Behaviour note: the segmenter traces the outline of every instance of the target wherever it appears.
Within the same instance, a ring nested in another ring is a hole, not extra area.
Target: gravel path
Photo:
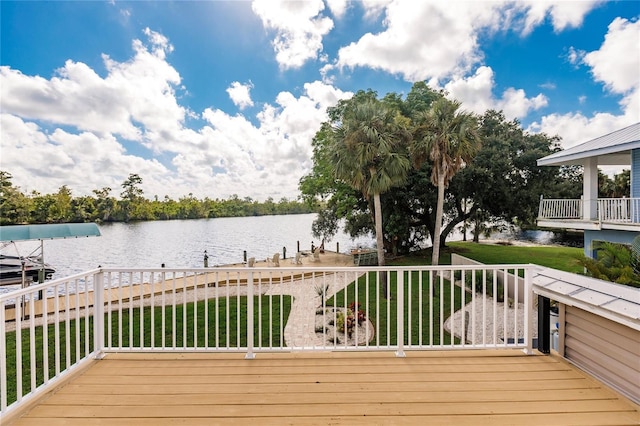
[[[505,318],[504,303],[498,302],[494,305],[494,301],[492,297],[487,297],[484,303],[482,297],[476,297],[475,300],[469,303],[462,309],[456,312],[446,320],[444,326],[447,331],[451,333],[453,326],[453,334],[457,337],[462,338],[462,320],[464,317],[465,323],[465,336],[467,343],[472,344],[474,343],[479,344],[486,342],[487,344],[503,342]],[[524,338],[524,303],[519,303],[517,307],[517,318],[515,308],[511,306],[506,308],[506,324],[509,338],[513,338],[514,334],[514,327],[517,325],[518,338]],[[532,310],[533,323],[537,325],[537,309]],[[475,306],[476,314],[475,327],[471,320]],[[537,337],[537,329],[533,326],[533,338]],[[495,329],[495,337],[494,334],[494,306],[496,316]],[[483,304],[485,308],[485,315],[480,315],[483,310]]]

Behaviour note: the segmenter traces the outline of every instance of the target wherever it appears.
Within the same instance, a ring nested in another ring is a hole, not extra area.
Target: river
[[[159,267],[164,263],[166,267],[187,268],[204,266],[204,251],[207,250],[209,266],[239,263],[243,261],[243,252],[247,251],[247,257],[266,259],[286,247],[287,257],[295,256],[298,240],[301,250],[310,250],[312,242],[317,245],[321,242],[312,236],[311,227],[317,214],[288,215],[188,220],[156,221],[129,223],[109,223],[98,225],[102,236],[52,240],[44,240],[44,260],[57,270],[52,278],[60,278],[101,266],[110,267]],[[341,231],[330,241],[324,245],[327,250],[335,251],[337,242],[341,252],[347,253],[355,247],[374,247],[375,239],[371,236],[354,239]],[[525,240],[545,244],[559,242],[551,239],[556,235],[545,230],[511,235],[498,233],[492,238]],[[17,245],[19,255],[26,256],[39,247],[39,242],[22,242]],[[451,241],[463,239],[459,233],[455,233],[447,239]],[[5,249],[2,253],[11,254],[13,250]]]
[[[98,225],[102,236],[52,240],[44,240],[44,260],[57,270],[52,278],[59,278],[98,267],[160,267],[163,263],[167,267],[204,267],[204,251],[207,251],[209,266],[239,263],[243,261],[243,252],[247,251],[247,256],[263,260],[279,251],[281,255],[285,246],[289,258],[296,254],[298,240],[301,250],[310,250],[312,241],[316,246],[321,242],[312,236],[311,225],[317,214],[292,215],[159,221],[128,223],[108,223]],[[340,231],[331,241],[324,244],[327,250],[335,251],[338,243],[341,252],[347,252],[356,247],[372,247],[376,240],[372,237],[352,238]],[[20,242],[18,246],[19,255],[26,256],[39,247],[39,242]],[[14,250],[7,248],[2,253],[15,254]]]

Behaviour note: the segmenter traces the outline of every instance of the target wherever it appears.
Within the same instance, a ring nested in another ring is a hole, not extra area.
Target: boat
[[[0,254],[0,285],[14,285],[23,283],[23,267],[24,269],[24,285],[38,280],[40,272],[44,269],[44,279],[50,279],[55,270],[51,265],[42,262],[39,258],[34,256],[26,257]]]

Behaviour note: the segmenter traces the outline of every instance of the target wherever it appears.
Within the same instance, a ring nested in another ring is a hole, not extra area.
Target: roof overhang
[[[631,153],[633,150],[640,149],[640,122],[630,126],[561,151],[560,151],[537,160],[537,165],[542,166],[583,165],[589,159],[596,158],[598,165],[617,166],[624,166],[631,165]]]
[[[0,226],[0,241],[21,241],[68,238],[73,238],[95,236],[101,236],[97,223],[69,223],[67,224],[51,224],[29,225],[22,225]]]
[[[552,166],[575,165],[583,165],[587,159],[596,158],[598,165],[621,166],[631,165],[631,149],[640,149],[640,141],[633,144],[634,146],[624,151],[606,152],[607,150],[602,150],[572,154],[555,156],[555,154],[537,160],[538,166]],[[566,151],[562,151],[556,154],[560,154]]]

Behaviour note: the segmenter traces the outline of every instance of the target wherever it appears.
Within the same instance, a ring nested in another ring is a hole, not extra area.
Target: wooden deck
[[[104,360],[93,362],[87,370],[42,399],[39,404],[15,421],[14,425],[113,425],[292,424],[296,425],[323,424],[453,424],[457,425],[502,424],[534,425],[561,424],[640,424],[640,408],[591,377],[555,356],[525,356],[519,351],[490,351],[408,352],[406,358],[396,358],[393,353],[308,353],[257,354],[256,360],[245,360],[242,354],[109,354]]]

